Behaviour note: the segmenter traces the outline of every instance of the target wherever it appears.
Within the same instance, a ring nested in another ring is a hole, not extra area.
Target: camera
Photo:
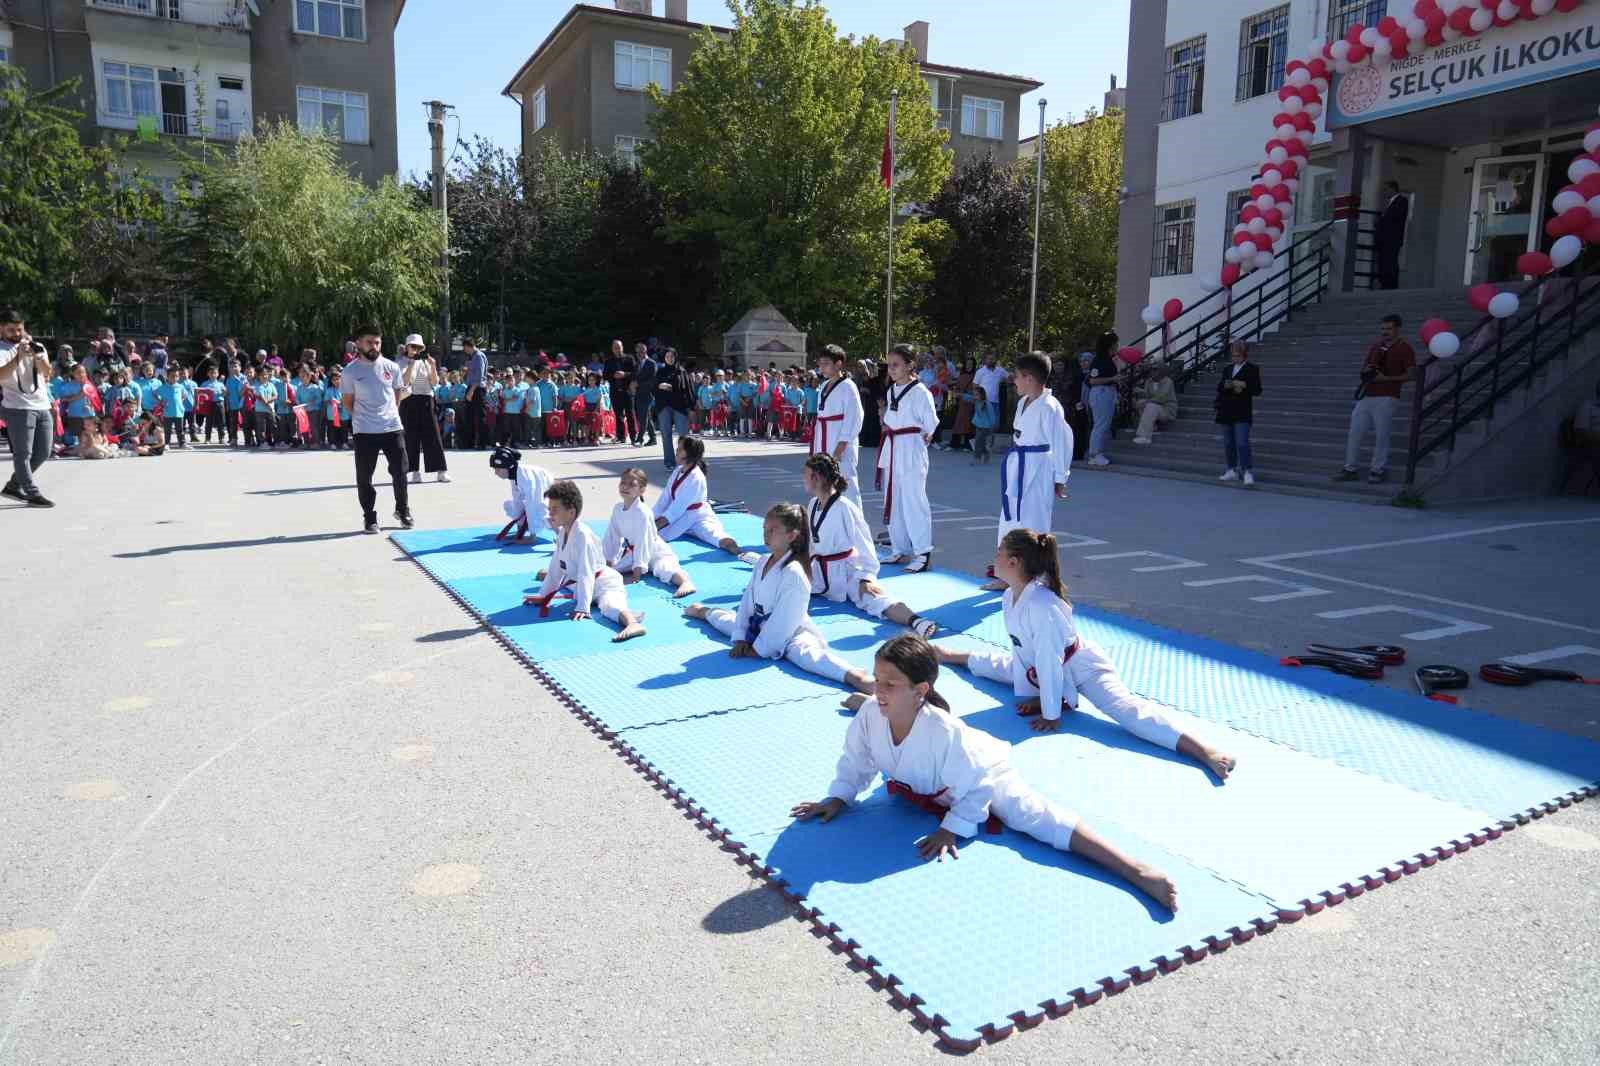
[[[1362,369],[1360,376],[1361,382],[1369,383],[1375,380],[1378,375],[1378,370],[1374,367],[1369,366]]]

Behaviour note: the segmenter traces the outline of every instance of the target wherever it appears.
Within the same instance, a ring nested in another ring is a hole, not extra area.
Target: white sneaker
[[[1136,436],[1132,439],[1132,443],[1139,445],[1150,445],[1152,442],[1151,438],[1147,437],[1140,437]]]
[[[1111,465],[1109,458],[1103,454],[1092,457],[1088,460],[1088,464],[1093,466],[1102,467]]]
[[[410,484],[420,484],[422,480],[422,475],[421,471],[412,471],[409,478]]]
[[[1230,468],[1224,474],[1219,477],[1218,481],[1230,482],[1239,480],[1239,476],[1234,469]]]
[[[439,471],[436,477],[436,481],[442,483],[446,483],[452,480],[446,471]]]
[[[1251,487],[1255,485],[1255,480],[1251,471],[1245,471],[1242,480],[1244,486]]]

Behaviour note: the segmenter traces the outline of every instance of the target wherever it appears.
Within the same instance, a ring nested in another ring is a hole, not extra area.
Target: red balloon
[[[1302,111],[1293,116],[1291,122],[1298,131],[1311,132],[1315,132],[1315,121],[1307,112]]]
[[[1552,260],[1547,254],[1540,252],[1528,252],[1520,256],[1516,261],[1516,269],[1518,273],[1537,277],[1541,277],[1551,272],[1554,268]]]
[[[1281,184],[1270,191],[1274,199],[1278,203],[1288,203],[1292,201],[1293,195],[1284,185]]]
[[[1583,241],[1589,245],[1600,245],[1600,219],[1595,219],[1589,223],[1580,236]]]
[[[1250,235],[1254,244],[1258,251],[1271,251],[1273,247],[1273,239],[1268,235],[1264,233],[1260,234]]]
[[[1298,88],[1285,83],[1278,91],[1278,97],[1280,101],[1286,101],[1292,96],[1298,96]]]
[[[1298,165],[1295,160],[1290,159],[1281,164],[1277,164],[1282,176],[1285,180],[1297,177],[1298,173]]]
[[[1392,16],[1386,15],[1377,23],[1377,30],[1380,35],[1385,36],[1391,36],[1396,30],[1401,28],[1397,19]]]
[[[1572,208],[1559,215],[1557,221],[1561,222],[1563,233],[1575,234],[1581,232],[1589,223],[1592,217],[1586,205]]]
[[[1488,283],[1471,286],[1468,291],[1470,305],[1481,312],[1487,312],[1490,301],[1499,293],[1498,287]]]
[[[1297,59],[1291,59],[1285,64],[1284,69],[1285,76],[1292,75],[1296,70],[1308,67],[1305,61]]]
[[[1413,12],[1416,17],[1425,19],[1429,13],[1438,10],[1437,0],[1417,0],[1413,7]]]
[[[1431,29],[1425,34],[1424,43],[1427,47],[1438,47],[1444,43],[1444,38],[1441,31]]]
[[[1265,154],[1269,159],[1273,149],[1277,147],[1287,148],[1286,143],[1275,138],[1266,142],[1265,147]]]
[[[1360,43],[1350,45],[1347,55],[1347,61],[1353,64],[1357,64],[1365,60],[1368,55],[1370,50]]]
[[[1292,140],[1285,145],[1286,150],[1290,156],[1297,156],[1304,157],[1308,155],[1308,151],[1303,142],[1297,138]]]
[[[1448,24],[1464,36],[1473,36],[1477,33],[1471,28],[1472,11],[1470,7],[1461,7],[1452,12],[1448,18]]]
[[[1344,40],[1353,46],[1359,44],[1362,32],[1367,28],[1363,25],[1358,23],[1349,26],[1344,36]]]
[[[1118,359],[1126,364],[1131,365],[1138,363],[1142,358],[1143,354],[1139,349],[1131,347],[1122,347],[1116,354]]]
[[[1240,221],[1247,223],[1256,218],[1263,217],[1263,213],[1259,207],[1253,203],[1249,203],[1244,207],[1240,213]]]
[[[1561,12],[1568,13],[1580,6],[1581,0],[1557,0],[1556,9]]]
[[[1274,116],[1272,124],[1274,129],[1280,126],[1287,124],[1292,125],[1294,117],[1285,112],[1281,112]]]
[[[1181,300],[1175,298],[1167,300],[1162,308],[1164,321],[1170,323],[1180,316],[1184,310],[1184,306]]]
[[[1263,219],[1268,227],[1282,227],[1284,221],[1282,212],[1278,208],[1274,207],[1262,213]]]
[[[1329,69],[1324,59],[1313,59],[1307,65],[1313,79],[1327,79],[1329,75]]]
[[[1304,104],[1320,103],[1323,101],[1320,93],[1315,85],[1308,84],[1299,88],[1299,94]]]
[[[1242,275],[1241,267],[1237,264],[1228,263],[1222,266],[1219,280],[1224,287],[1232,287],[1239,280]]]
[[[1270,191],[1264,183],[1257,182],[1249,189],[1251,198],[1258,198],[1264,195],[1269,195]]]
[[[1547,235],[1553,239],[1563,236],[1568,232],[1566,226],[1560,217],[1556,217],[1546,221],[1544,228]]]
[[[1430,342],[1434,335],[1440,332],[1448,331],[1450,327],[1448,321],[1438,318],[1425,320],[1421,327],[1420,336],[1424,343]]]
[[[1578,189],[1584,196],[1586,200],[1600,194],[1600,172],[1587,176],[1576,184]]]
[[[1241,232],[1234,235],[1232,243],[1236,246],[1241,246],[1253,244],[1254,236],[1247,232]]]
[[[1403,59],[1409,55],[1410,38],[1403,29],[1389,35],[1392,57],[1396,59]]]
[[[1425,23],[1430,35],[1436,33],[1442,34],[1443,30],[1448,23],[1448,16],[1435,6],[1424,18]]]

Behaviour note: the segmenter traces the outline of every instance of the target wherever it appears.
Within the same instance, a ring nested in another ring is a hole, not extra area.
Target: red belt
[[[924,812],[942,817],[950,808],[939,803],[937,797],[946,793],[948,789],[942,788],[935,794],[918,793],[909,786],[900,781],[888,780],[887,787],[889,793],[906,799]],[[992,812],[984,825],[985,832],[989,834],[999,834],[1004,824]]]
[[[687,506],[686,511],[693,511],[701,509],[703,505],[703,502],[697,502]]]
[[[548,617],[550,610],[550,604],[553,599],[564,594],[571,596],[570,589],[575,583],[569,579],[547,596],[542,598],[538,603],[538,611],[541,618]],[[594,576],[597,580],[603,575],[603,570],[594,572]]]
[[[921,434],[920,426],[908,426],[899,428],[882,428],[883,443],[879,447],[880,461],[875,471],[875,488],[884,489],[883,469],[881,463],[882,450],[885,443],[889,449],[889,474],[884,504],[883,519],[886,525],[890,522],[893,504],[893,482],[895,439],[899,436],[915,433]]]
[[[855,554],[854,549],[851,548],[841,552],[825,555],[812,555],[812,561],[821,565],[821,571],[823,578],[823,588],[821,594],[826,595],[831,587],[828,565],[832,563],[841,561],[851,557]]]
[[[812,441],[808,454],[814,455],[820,452],[826,453],[830,451],[828,444],[828,422],[843,421],[844,414],[816,417],[815,429],[820,432],[821,440],[821,446],[817,446],[816,439],[817,433],[813,433]]]
[[[1082,642],[1076,637],[1073,642],[1065,648],[1062,659],[1063,666],[1075,655],[1080,648]],[[1035,668],[1028,667],[1025,675],[1029,681],[1035,688],[1039,687]]]

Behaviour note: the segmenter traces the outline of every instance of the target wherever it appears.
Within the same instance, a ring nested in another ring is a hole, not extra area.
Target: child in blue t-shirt
[[[270,372],[263,370],[258,376],[251,390],[254,397],[253,410],[255,448],[272,447],[277,440],[276,429],[275,407],[278,399],[279,389]]]
[[[159,388],[158,401],[161,407],[166,441],[170,446],[180,449],[186,448],[185,430],[188,422],[187,415],[190,410],[188,392],[181,381],[176,380],[178,370],[168,372],[174,379],[162,383]]]
[[[561,401],[557,384],[553,378],[553,372],[547,367],[540,369],[538,387],[540,393],[542,414],[547,415],[560,410]],[[554,444],[556,441],[547,441],[546,443]]]
[[[530,371],[525,374],[526,386],[521,437],[531,447],[539,446],[543,441],[543,415],[546,410],[542,391],[537,380],[537,372]]]
[[[292,410],[296,403],[295,391],[287,369],[279,367],[275,372],[276,394],[274,408],[276,439],[275,447],[280,448],[298,447],[299,442]]]
[[[974,383],[970,395],[973,401],[972,423],[974,431],[972,445],[974,456],[974,463],[987,463],[991,460],[990,443],[997,424],[996,406],[988,402],[987,393],[982,385]]]
[[[330,372],[327,384],[324,389],[323,400],[324,429],[328,446],[332,449],[343,449],[346,445],[349,429],[349,414],[343,410],[341,396],[342,371],[335,367]]]
[[[496,444],[503,447],[517,445],[521,425],[527,389],[520,370],[509,373],[507,379],[501,388],[501,408],[497,423]]]
[[[730,389],[731,398],[737,402],[733,403],[738,433],[748,437],[754,435],[756,412],[756,398],[759,392],[754,372],[747,370],[740,381]]]
[[[184,419],[188,442],[197,444],[199,440],[196,410],[199,388],[190,371],[186,368],[178,365],[175,359],[171,363],[178,384],[184,391],[186,399]]]
[[[310,431],[307,446],[311,448],[319,448],[324,444],[325,435],[323,411],[325,396],[325,388],[313,375],[312,371],[308,367],[302,370],[302,378],[296,394],[297,403],[305,408]]]
[[[755,436],[769,436],[769,424],[774,414],[772,383],[763,375],[756,384],[757,392],[755,398]]]
[[[238,361],[229,363],[228,373],[225,379],[226,399],[225,423],[229,446],[236,446],[239,442],[240,423],[244,420],[244,396],[246,380]]]

